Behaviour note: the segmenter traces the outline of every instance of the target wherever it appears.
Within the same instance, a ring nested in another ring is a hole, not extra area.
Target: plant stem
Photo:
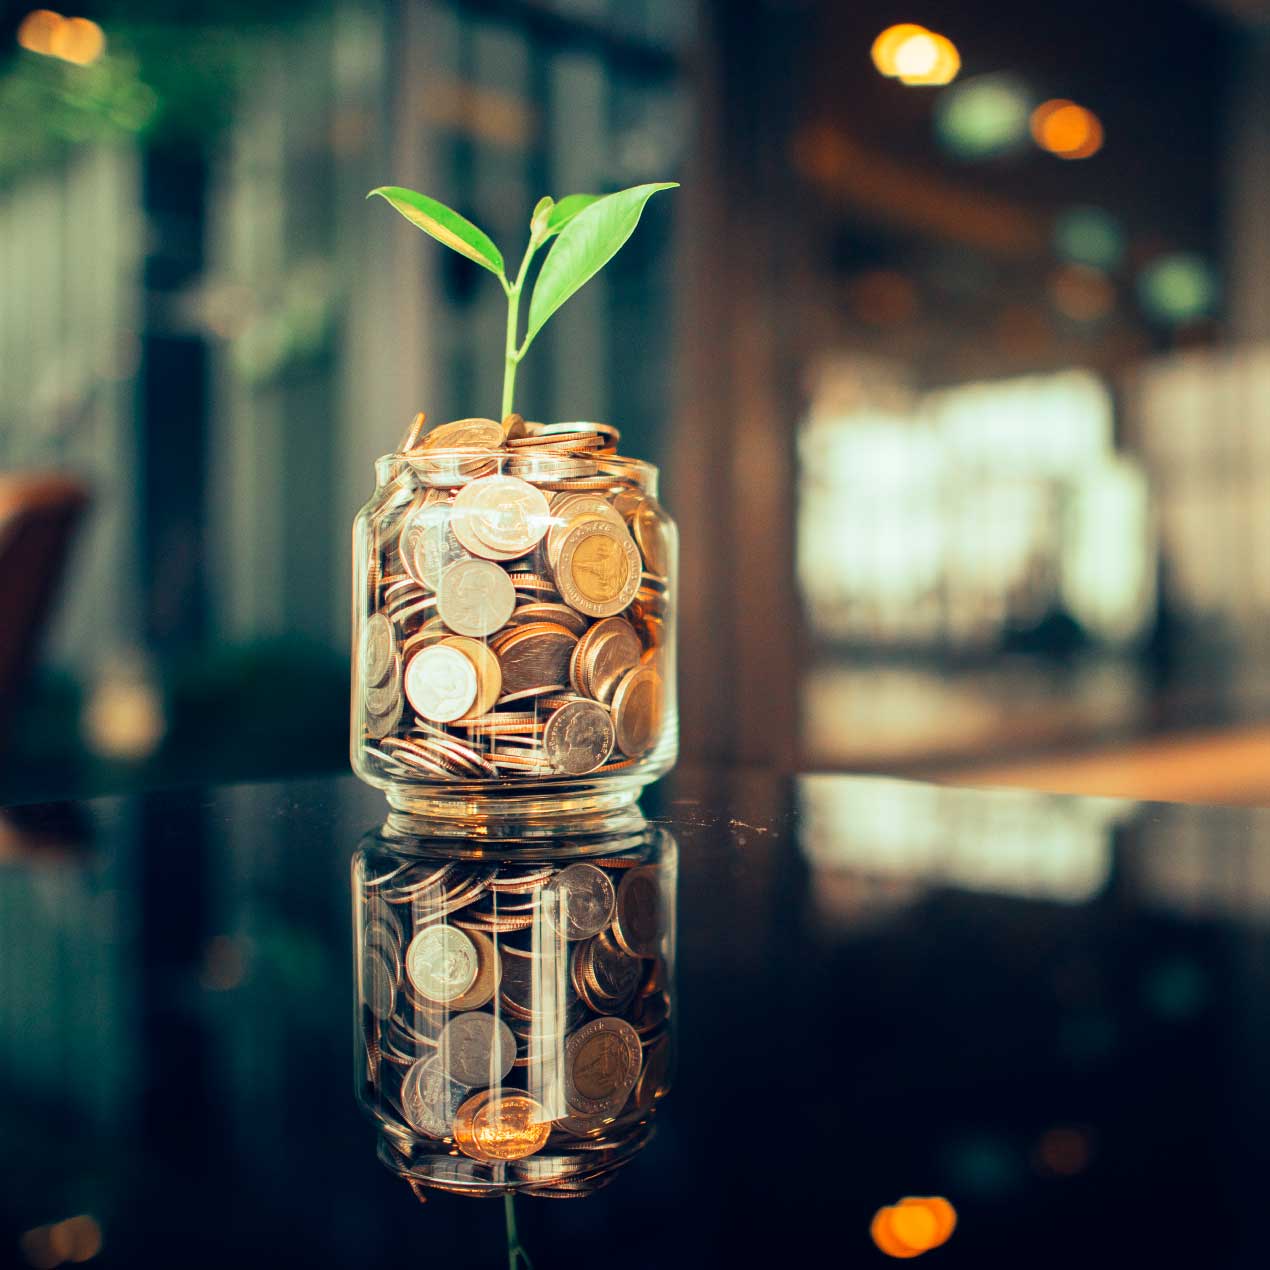
[[[532,1262],[519,1240],[515,1215],[514,1194],[509,1192],[504,1197],[504,1205],[508,1260],[508,1270],[517,1270],[518,1263],[522,1263],[528,1270],[532,1270]]]
[[[505,345],[505,360],[501,418],[506,418],[512,411],[516,371],[525,350],[517,348],[517,332],[520,297],[531,260],[538,245],[531,240],[521,263],[515,282],[505,286],[508,303],[508,310]]]

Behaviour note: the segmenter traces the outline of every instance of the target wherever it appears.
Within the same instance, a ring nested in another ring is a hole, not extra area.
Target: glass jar
[[[661,829],[552,842],[496,841],[458,853],[451,842],[407,837],[387,827],[365,839],[352,867],[355,943],[357,1097],[378,1127],[380,1160],[413,1186],[479,1196],[521,1191],[558,1197],[584,1195],[603,1185],[650,1140],[654,1112],[671,1084],[677,847]]]
[[[377,488],[354,525],[354,579],[351,760],[360,778],[384,790],[393,808],[428,817],[438,832],[469,833],[477,822],[495,834],[558,833],[571,814],[588,818],[631,808],[642,787],[671,768],[677,753],[675,642],[677,528],[657,501],[657,468],[616,454],[617,431],[599,423],[523,424],[503,443],[504,427],[489,420],[463,420],[434,429],[409,451],[383,457],[376,464]]]

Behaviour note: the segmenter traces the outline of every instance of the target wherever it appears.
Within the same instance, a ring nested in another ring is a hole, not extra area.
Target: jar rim
[[[460,462],[483,463],[496,461],[500,467],[510,458],[540,457],[544,460],[577,458],[597,465],[596,476],[578,479],[626,478],[633,480],[646,492],[656,497],[660,473],[658,466],[645,460],[619,455],[579,455],[546,454],[539,456],[520,454],[502,447],[478,447],[446,448],[438,447],[430,450],[407,452],[394,451],[380,456],[375,465],[379,470],[405,467],[425,473],[428,465]],[[479,473],[468,479],[474,479],[493,473]],[[537,483],[530,477],[521,477],[531,484]]]

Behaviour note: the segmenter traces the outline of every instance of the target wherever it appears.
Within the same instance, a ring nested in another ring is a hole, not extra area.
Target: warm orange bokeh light
[[[951,82],[960,70],[961,58],[955,46],[946,36],[933,32],[925,32],[909,39],[900,45],[895,58],[898,76],[905,85],[943,85]]]
[[[889,27],[879,34],[872,44],[871,55],[874,65],[881,74],[888,77],[895,77],[899,73],[896,67],[896,55],[900,46],[912,37],[928,33],[922,26],[910,23],[901,23]]]
[[[871,58],[880,73],[909,85],[941,85],[949,83],[959,72],[961,63],[959,52],[948,38],[911,22],[888,27],[872,43]]]
[[[943,1197],[910,1197],[900,1199],[898,1204],[882,1208],[873,1217],[870,1232],[875,1245],[886,1255],[899,1259],[908,1259],[940,1246],[948,1240],[956,1226],[956,1213],[952,1204]]]
[[[1081,159],[1089,157],[1101,149],[1103,142],[1103,128],[1097,116],[1085,108],[1065,99],[1053,99],[1043,103],[1033,111],[1030,121],[1032,135],[1039,146],[1063,159]]]
[[[50,10],[34,10],[24,18],[17,32],[18,43],[23,48],[41,55],[54,57],[78,65],[88,65],[100,58],[105,50],[105,36],[99,24],[84,18],[67,18]]]

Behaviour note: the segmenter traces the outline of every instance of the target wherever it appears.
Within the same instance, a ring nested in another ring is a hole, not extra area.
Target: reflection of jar
[[[559,829],[561,815],[611,811],[632,805],[640,789],[672,766],[677,748],[674,630],[677,529],[656,501],[657,469],[616,455],[616,431],[600,424],[523,425],[530,432],[499,445],[502,427],[476,419],[434,428],[415,449],[378,460],[376,492],[354,522],[352,760],[359,777],[385,790],[392,806],[440,821],[484,816],[492,832],[525,833],[536,820]]]
[[[379,1126],[382,1162],[414,1185],[476,1195],[521,1191],[559,1196],[584,1195],[601,1186],[650,1139],[652,1113],[671,1083],[676,847],[672,837],[658,828],[629,834],[598,836],[551,844],[487,841],[466,856],[456,856],[452,844],[394,838],[385,830],[368,838],[353,863],[357,1001],[356,1081],[359,1100]]]

